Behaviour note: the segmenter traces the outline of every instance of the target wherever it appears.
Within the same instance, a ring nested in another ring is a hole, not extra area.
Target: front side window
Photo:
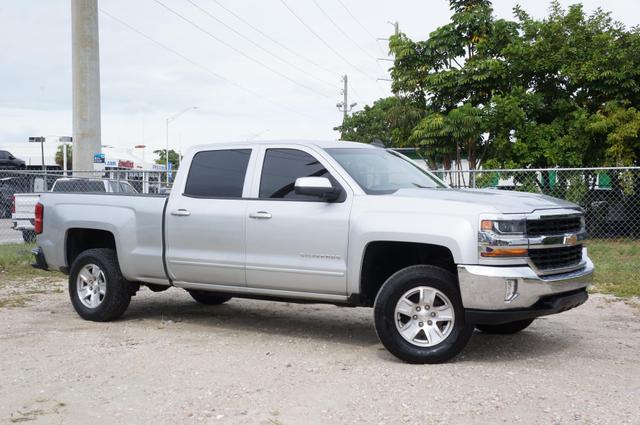
[[[405,159],[394,151],[382,149],[352,148],[331,148],[326,150],[346,171],[360,186],[367,194],[374,195],[389,194],[401,189],[416,188],[442,188],[447,186],[414,163]]]
[[[297,195],[295,192],[295,182],[297,178],[304,177],[326,177],[332,180],[330,175],[323,165],[315,158],[308,153],[295,149],[267,149],[265,155],[260,184],[259,198],[276,199],[311,200],[317,200],[318,198],[306,195]]]
[[[185,196],[216,198],[241,198],[248,164],[252,149],[235,149],[233,150],[215,150],[198,152],[192,160],[184,192]]]

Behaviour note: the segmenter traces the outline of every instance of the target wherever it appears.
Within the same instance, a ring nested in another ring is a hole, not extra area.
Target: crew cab
[[[572,203],[537,194],[483,190],[456,190],[397,152],[369,145],[339,141],[326,142],[278,141],[217,144],[192,147],[185,157],[168,196],[130,194],[42,193],[36,208],[35,226],[38,248],[34,249],[35,266],[69,273],[69,290],[73,307],[82,318],[95,321],[115,320],[125,312],[132,296],[143,284],[156,291],[173,287],[186,289],[199,304],[219,305],[234,297],[336,304],[340,306],[373,307],[374,325],[382,344],[397,357],[410,363],[435,363],[449,360],[463,349],[475,328],[491,333],[515,333],[528,327],[536,317],[565,311],[585,302],[594,267],[583,244],[586,234],[582,210]]]

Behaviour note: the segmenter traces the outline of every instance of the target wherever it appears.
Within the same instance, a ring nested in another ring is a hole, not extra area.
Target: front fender
[[[404,242],[435,245],[447,248],[451,253],[455,264],[475,263],[477,259],[477,242],[476,231],[470,221],[466,218],[453,215],[446,216],[425,214],[424,212],[382,213],[368,213],[356,216],[352,216],[350,228],[349,249],[349,264],[347,284],[349,294],[360,293],[360,283],[364,254],[369,243],[377,241]]]

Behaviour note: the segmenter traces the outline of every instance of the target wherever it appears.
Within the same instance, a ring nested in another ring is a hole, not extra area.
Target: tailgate
[[[39,200],[40,194],[15,194],[14,203],[15,201],[15,212],[12,216],[12,218],[34,218],[35,214],[35,206]]]

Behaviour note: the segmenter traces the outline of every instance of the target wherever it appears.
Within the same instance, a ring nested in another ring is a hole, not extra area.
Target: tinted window
[[[93,180],[57,180],[52,190],[55,192],[105,192],[105,187],[103,181]]]
[[[311,200],[318,200],[317,197],[295,194],[295,179],[302,177],[330,177],[328,170],[312,156],[302,151],[293,149],[268,149],[266,152],[261,176],[259,198],[277,198]]]
[[[0,151],[0,159],[7,159],[8,157],[8,152],[4,151]]]
[[[251,153],[251,149],[239,149],[237,150],[227,150],[205,151],[197,153],[192,160],[185,189],[185,195],[201,197],[241,198],[247,167]]]

